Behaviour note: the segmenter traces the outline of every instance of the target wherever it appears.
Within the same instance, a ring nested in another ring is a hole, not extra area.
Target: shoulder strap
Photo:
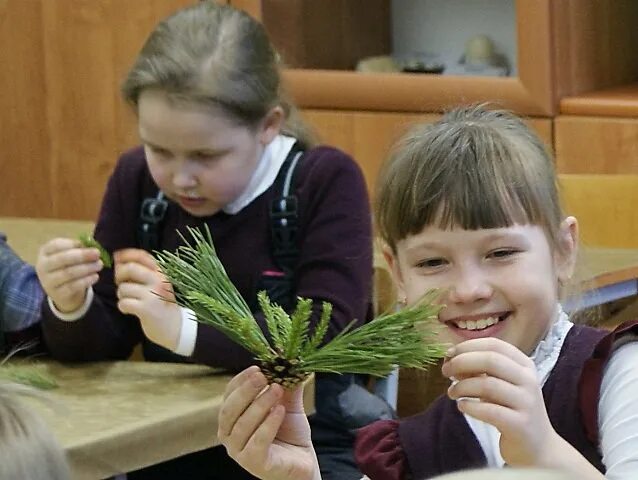
[[[148,251],[153,251],[159,249],[160,245],[160,225],[165,216],[168,207],[168,203],[160,189],[156,197],[149,197],[144,199],[141,206],[139,216],[137,238],[139,247]]]
[[[296,142],[291,149],[284,162],[273,185],[276,197],[272,201],[270,210],[272,249],[272,254],[278,266],[286,273],[292,273],[299,254],[296,238],[298,229],[298,199],[294,192],[294,186],[295,170],[304,152],[300,143]]]

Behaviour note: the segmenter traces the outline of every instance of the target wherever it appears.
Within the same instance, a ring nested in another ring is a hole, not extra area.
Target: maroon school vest
[[[408,479],[426,479],[436,475],[467,469],[485,467],[487,462],[480,444],[462,415],[456,407],[456,402],[444,395],[440,397],[424,412],[400,421],[398,427],[398,435],[402,452],[408,465],[396,459],[397,452],[388,447],[390,435],[378,442],[378,452],[368,448],[375,434],[373,425],[362,429],[355,454],[361,471],[373,480]],[[602,473],[604,469],[598,447],[597,412],[600,384],[604,367],[612,351],[613,342],[618,336],[630,332],[638,336],[638,324],[633,323],[622,326],[612,333],[584,326],[576,325],[568,332],[559,357],[542,390],[549,418],[555,430]]]

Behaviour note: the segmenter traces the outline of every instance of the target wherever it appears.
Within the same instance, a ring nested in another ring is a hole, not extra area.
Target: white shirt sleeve
[[[624,345],[614,352],[604,371],[600,392],[598,420],[600,444],[600,450],[602,454],[602,461],[606,468],[606,478],[616,480],[628,480],[638,479],[638,342],[635,341]]]
[[[53,313],[58,319],[69,322],[73,322],[76,321],[85,315],[88,311],[92,303],[94,296],[94,292],[92,288],[88,288],[83,305],[75,311],[67,313],[64,313],[58,310],[51,298],[47,295],[47,300],[49,307]]]
[[[180,306],[182,319],[181,327],[178,344],[174,351],[176,353],[183,356],[190,356],[193,354],[196,342],[198,325],[195,314],[192,310]]]

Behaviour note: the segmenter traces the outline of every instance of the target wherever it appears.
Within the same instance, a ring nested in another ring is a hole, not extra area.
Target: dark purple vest
[[[597,446],[596,427],[598,395],[592,398],[579,398],[579,392],[589,390],[582,385],[587,382],[594,389],[599,388],[600,380],[583,381],[583,370],[586,364],[595,363],[600,374],[609,355],[614,336],[605,331],[583,326],[575,325],[567,335],[559,359],[542,389],[549,418],[556,432],[573,446],[593,465],[600,471],[605,472]],[[456,402],[442,395],[423,413],[410,417],[400,422],[398,433],[413,478],[421,480],[440,474],[466,469],[485,467],[487,462],[479,443],[463,416],[456,407]],[[590,394],[598,393],[590,390]]]

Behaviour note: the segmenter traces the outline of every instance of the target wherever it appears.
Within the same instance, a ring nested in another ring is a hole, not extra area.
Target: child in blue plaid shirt
[[[6,242],[6,236],[0,232],[0,351],[7,350],[13,346],[39,337],[39,325],[41,304],[44,296],[43,291],[33,267],[21,259]]]

